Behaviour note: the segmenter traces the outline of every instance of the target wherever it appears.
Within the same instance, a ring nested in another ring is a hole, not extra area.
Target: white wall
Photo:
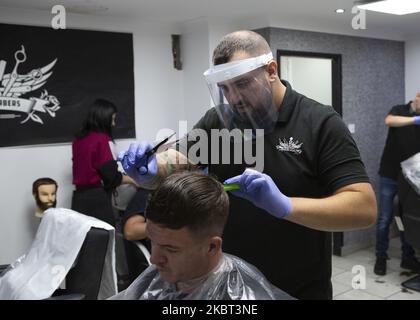
[[[198,19],[184,24],[182,30],[182,43],[181,54],[183,65],[183,87],[184,96],[183,115],[182,120],[186,120],[188,125],[188,129],[192,129],[194,125],[204,114],[210,105],[210,99],[207,87],[202,73],[209,68],[209,26],[206,19]]]
[[[135,110],[136,135],[138,139],[154,140],[159,129],[164,128],[177,129],[179,115],[182,111],[183,105],[183,77],[181,72],[174,69],[172,63],[171,34],[180,32],[177,26],[145,21],[129,20],[125,18],[75,15],[68,14],[67,19],[67,28],[113,31],[132,32],[134,41]],[[61,144],[59,145],[4,148],[0,148],[0,160],[2,164],[0,172],[0,264],[10,263],[27,250],[32,241],[36,227],[34,213],[34,201],[31,194],[31,184],[37,177],[48,176],[56,179],[59,185],[58,200],[58,206],[70,207],[72,187],[71,180],[71,144]],[[23,10],[2,9],[0,11],[0,22],[4,23],[45,26],[49,26],[51,17],[48,12]],[[129,140],[117,141],[117,149],[122,149],[129,144]]]
[[[420,38],[407,40],[405,46],[405,65],[406,91],[406,102],[412,100],[415,96],[417,92],[420,92]]]

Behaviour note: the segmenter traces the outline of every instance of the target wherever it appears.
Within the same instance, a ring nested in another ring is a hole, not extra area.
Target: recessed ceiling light
[[[345,9],[336,9],[335,12],[339,14],[343,14],[345,11]]]
[[[359,9],[368,10],[385,13],[398,15],[402,15],[420,12],[420,0],[384,0],[382,1],[377,1],[370,3],[359,5],[357,6]]]

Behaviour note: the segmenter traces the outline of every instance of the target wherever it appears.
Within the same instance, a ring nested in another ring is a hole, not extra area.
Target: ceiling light
[[[370,3],[359,5],[357,7],[363,10],[368,10],[385,13],[398,15],[402,15],[420,12],[420,0],[385,0],[383,1],[377,1]]]
[[[335,12],[339,14],[343,14],[345,11],[345,9],[336,9]]]

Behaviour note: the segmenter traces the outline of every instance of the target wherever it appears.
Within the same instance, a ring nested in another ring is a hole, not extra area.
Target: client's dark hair
[[[189,231],[198,236],[206,235],[216,235],[221,236],[228,216],[229,208],[229,198],[221,183],[214,178],[201,173],[193,172],[174,173],[167,178],[162,183],[151,195],[146,208],[145,213],[146,218],[154,223],[158,224],[171,229],[180,229],[186,226]]]

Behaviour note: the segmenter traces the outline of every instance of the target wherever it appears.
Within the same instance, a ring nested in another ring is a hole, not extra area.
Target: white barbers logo
[[[26,74],[21,75],[17,73],[19,64],[25,62],[27,58],[23,44],[20,50],[17,50],[14,55],[15,59],[15,64],[12,72],[8,74],[4,74],[6,65],[6,61],[0,59],[0,111],[5,111],[9,113],[0,113],[0,119],[10,119],[22,117],[22,113],[27,117],[20,123],[24,123],[30,120],[43,124],[42,119],[35,112],[45,113],[47,112],[51,117],[55,117],[55,112],[60,109],[60,103],[56,97],[48,94],[47,90],[44,90],[39,97],[19,98],[21,96],[36,90],[45,85],[46,81],[52,74],[51,70],[57,61],[57,58],[47,65],[41,68],[35,69]]]
[[[291,152],[297,155],[301,154],[302,152],[301,148],[303,144],[298,141],[299,140],[293,141],[294,137],[290,137],[288,141],[285,139],[279,139],[279,143],[276,147],[276,148],[278,151],[287,152]]]

